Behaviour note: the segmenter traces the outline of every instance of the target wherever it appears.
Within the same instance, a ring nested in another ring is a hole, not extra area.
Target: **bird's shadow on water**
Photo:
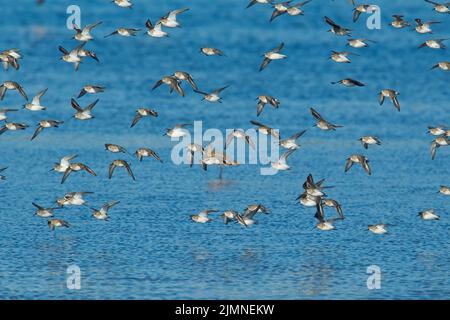
[[[232,186],[236,182],[235,180],[219,179],[216,179],[208,181],[207,185],[208,189],[214,191],[218,191],[225,188]]]

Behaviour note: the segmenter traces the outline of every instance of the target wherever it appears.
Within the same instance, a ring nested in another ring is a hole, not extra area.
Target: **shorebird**
[[[145,24],[148,29],[149,30],[145,33],[149,35],[149,36],[157,38],[168,37],[168,33],[162,30],[162,25],[160,21],[157,22],[155,26],[154,27],[149,19],[148,19]]]
[[[34,140],[40,133],[44,128],[58,128],[59,126],[60,125],[64,123],[63,121],[53,120],[40,120],[38,126],[30,140]]]
[[[439,189],[439,192],[442,194],[446,195],[450,195],[450,187],[442,185],[441,185]]]
[[[297,149],[301,146],[298,144],[297,143],[297,139],[301,137],[306,131],[307,130],[303,130],[285,139],[280,140],[279,144],[283,147],[289,149]]]
[[[370,42],[374,43],[376,42],[371,40],[359,38],[357,39],[348,39],[347,41],[347,45],[350,46],[354,48],[358,48],[369,47],[369,44],[366,42]]]
[[[51,231],[55,230],[55,228],[64,227],[69,227],[69,223],[67,221],[60,219],[50,219],[47,223]]]
[[[161,85],[164,84],[168,85],[170,89],[170,93],[172,93],[174,90],[177,91],[183,98],[185,94],[183,90],[180,85],[179,81],[176,77],[172,76],[165,76],[156,82],[152,89],[153,90],[154,90]]]
[[[26,103],[24,106],[24,108],[29,110],[32,111],[41,111],[46,110],[46,107],[42,106],[40,100],[43,95],[47,92],[47,89],[45,89],[41,91],[32,99],[31,103]]]
[[[280,103],[280,101],[276,98],[266,95],[261,95],[257,97],[256,100],[258,100],[257,107],[257,116],[259,116],[262,112],[266,104],[270,104],[275,109],[279,107]]]
[[[305,191],[297,197],[296,200],[298,200],[300,203],[301,204],[306,207],[316,207],[321,201],[322,197],[320,196],[315,196],[310,194],[306,191]]]
[[[124,160],[120,159],[116,159],[111,163],[109,167],[108,178],[111,179],[114,171],[116,167],[123,167],[125,168],[127,172],[133,180],[136,180],[134,175],[129,164]]]
[[[93,194],[93,192],[83,191],[79,192],[69,192],[65,194],[62,198],[57,199],[56,203],[61,207],[66,206],[72,205],[77,206],[86,205],[86,201],[83,198],[83,196],[89,194]]]
[[[362,144],[365,149],[368,149],[368,146],[371,145],[381,145],[381,142],[377,137],[373,136],[362,136],[362,137],[358,139]]]
[[[261,204],[249,204],[244,210],[244,214],[248,212],[256,211],[258,213],[270,214],[270,210],[268,208]]]
[[[272,60],[278,60],[287,58],[287,56],[283,54],[280,53],[284,46],[284,43],[281,43],[279,46],[264,54],[264,59],[260,67],[259,71],[261,71],[267,67]]]
[[[323,189],[330,188],[334,188],[331,186],[324,186],[322,185],[326,179],[322,179],[316,182],[314,182],[314,180],[312,176],[312,174],[309,174],[306,180],[303,184],[303,188],[307,194],[312,196],[319,197],[325,196]]]
[[[331,82],[331,84],[342,84],[343,86],[350,87],[354,87],[356,86],[361,87],[366,85],[356,80],[350,78],[346,78],[335,82]]]
[[[331,207],[335,208],[335,209],[339,216],[343,221],[344,217],[344,216],[341,205],[335,200],[331,199],[323,199],[322,201],[323,205],[328,206],[326,207]]]
[[[434,160],[438,148],[444,146],[449,146],[450,144],[450,140],[445,136],[438,136],[431,144],[431,150],[432,160]]]
[[[332,51],[332,53],[329,59],[331,59],[336,62],[341,63],[351,63],[351,60],[347,57],[350,55],[358,55],[353,53],[345,51],[341,52]]]
[[[251,208],[247,208],[243,215],[242,216],[238,213],[236,216],[238,223],[245,226],[246,227],[250,226],[254,224],[258,224],[259,223],[255,220],[254,219],[255,214],[259,212],[260,208],[259,204],[255,207]]]
[[[59,51],[63,53],[63,56],[60,58],[64,61],[68,63],[73,63],[74,65],[75,70],[76,72],[79,68],[80,63],[82,62],[82,58],[80,56],[80,50],[82,49],[86,42],[83,42],[69,52],[64,47],[60,46],[58,47]]]
[[[132,9],[133,3],[129,0],[115,0],[111,1],[113,2],[118,6],[123,8],[127,8]]]
[[[387,229],[388,224],[383,223],[379,223],[379,224],[370,225],[368,226],[368,230],[376,234],[386,234],[388,232]]]
[[[213,91],[209,93],[195,89],[194,88],[194,92],[201,94],[204,96],[202,100],[205,100],[209,102],[217,102],[222,103],[222,99],[220,96],[221,92],[229,87],[229,85],[222,87]]]
[[[78,172],[83,170],[92,175],[92,176],[96,176],[96,174],[91,168],[86,165],[82,163],[70,163],[68,167],[65,171],[61,181],[61,184],[63,184],[67,179],[72,172]]]
[[[78,99],[88,93],[90,94],[94,94],[104,92],[105,88],[106,89],[104,86],[94,85],[85,85],[81,90],[77,98]]]
[[[33,202],[32,205],[37,209],[35,213],[37,216],[46,218],[54,216],[53,215],[53,211],[59,209],[60,209],[60,207],[56,208],[51,208],[53,207],[48,208],[44,208]]]
[[[135,116],[130,127],[130,128],[135,126],[143,117],[149,117],[147,116],[157,117],[158,115],[158,114],[155,110],[148,108],[138,108],[136,111]]]
[[[188,133],[186,129],[185,128],[186,126],[190,126],[192,124],[178,124],[173,127],[174,128],[168,129],[166,129],[166,133],[163,134],[166,135],[172,138],[179,138],[184,136]]]
[[[321,116],[314,108],[310,108],[310,111],[312,115],[317,121],[315,125],[313,126],[316,126],[320,129],[326,131],[333,130],[333,131],[337,129],[337,128],[341,128],[343,126],[332,124],[330,123]]]
[[[340,36],[350,36],[352,30],[350,29],[345,28],[337,24],[332,20],[329,17],[325,16],[324,18],[326,23],[330,25],[331,27],[330,31],[329,29],[328,31]]]
[[[215,209],[211,210],[204,210],[199,213],[195,215],[192,215],[190,216],[192,221],[199,223],[204,223],[212,221],[212,219],[208,217],[208,214],[217,212],[220,210],[216,210]]]
[[[204,150],[201,161],[202,169],[206,171],[208,166],[215,165],[221,166],[220,168],[222,168],[222,166],[227,164],[232,162],[227,156],[222,153],[216,151],[213,147],[212,143],[210,143]],[[220,173],[220,177],[221,179],[222,170]]]
[[[180,25],[177,21],[177,15],[187,11],[190,9],[188,8],[181,8],[183,9],[179,9],[171,11],[164,16],[159,20],[162,25],[169,28],[173,28],[180,27]]]
[[[0,53],[0,60],[2,63],[4,70],[8,71],[10,64],[14,69],[18,70],[20,67],[18,60],[22,57],[21,56],[18,49],[12,49],[8,50],[5,50],[1,52]]]
[[[394,90],[390,89],[384,89],[380,91],[379,96],[379,104],[382,105],[383,105],[385,98],[390,98],[395,107],[399,112],[400,110],[400,105],[397,97],[400,93]]]
[[[16,90],[26,99],[24,100],[28,100],[28,98],[25,92],[22,87],[17,82],[11,81],[5,81],[4,83],[0,85],[0,100],[4,100],[3,99],[5,95],[6,91],[11,90]]]
[[[98,62],[99,62],[99,60],[96,54],[92,51],[85,49],[82,48],[78,50],[78,53],[77,53],[80,58],[89,57],[93,59]]]
[[[447,128],[445,126],[441,126],[433,127],[429,126],[428,129],[427,133],[429,133],[435,136],[440,136],[446,134]]]
[[[125,153],[131,155],[125,148],[119,145],[115,144],[107,144],[109,143],[105,144],[105,150],[109,151],[113,153]]]
[[[74,39],[79,41],[86,42],[94,39],[92,35],[90,34],[91,30],[102,23],[100,20],[99,22],[98,22],[88,25],[82,29],[81,29],[75,24],[73,24],[73,27],[76,32]]]
[[[353,17],[353,22],[356,22],[359,18],[362,12],[363,13],[369,13],[373,12],[377,10],[377,7],[373,5],[361,4],[363,5],[358,5],[352,10],[354,10]]]
[[[176,71],[173,75],[176,79],[180,81],[184,81],[188,82],[192,89],[198,89],[198,87],[194,81],[192,76],[188,73],[183,71]]]
[[[0,109],[0,121],[5,121],[7,118],[7,113],[10,112],[14,112],[18,111],[18,109],[6,108],[2,108],[4,109]]]
[[[0,175],[0,182],[2,180],[6,180],[6,176],[5,176],[1,174]],[[0,173],[6,170],[8,167],[3,167],[5,168],[0,168]]]
[[[120,203],[120,201],[112,201],[112,202],[104,204],[100,209],[101,210],[94,209],[96,208],[91,208],[93,217],[99,220],[109,220],[108,212],[110,208]]]
[[[221,50],[216,48],[210,47],[201,47],[200,50],[200,52],[207,56],[212,56],[216,55],[221,56],[227,56]]]
[[[111,33],[103,37],[106,38],[115,35],[117,35],[125,37],[136,36],[137,32],[141,31],[141,29],[131,28],[118,28]]]
[[[434,66],[430,69],[434,69],[439,68],[445,71],[449,71],[450,69],[450,61],[441,61],[440,63],[439,61],[436,65],[432,65]]]
[[[409,23],[403,19],[403,15],[393,15],[394,20],[391,22],[390,23],[390,24],[392,27],[400,29],[405,27],[410,26],[410,23]]]
[[[203,155],[204,149],[201,145],[194,143],[190,143],[186,148],[186,149],[188,152],[188,161],[191,167],[193,166],[195,153],[201,153],[199,154]]]
[[[430,39],[421,44],[419,47],[420,48],[428,47],[434,49],[445,49],[446,47],[443,41],[448,40],[449,39]]]
[[[323,206],[321,202],[319,202],[316,207],[316,212],[314,217],[318,220],[318,222],[315,227],[322,231],[328,231],[335,230],[335,226],[332,224],[337,220],[341,220],[344,218],[337,218],[325,219],[323,208]]]
[[[250,136],[246,134],[243,130],[239,129],[233,129],[233,130],[227,137],[226,141],[225,148],[227,148],[234,138],[244,140],[251,148],[255,150],[255,145]]]
[[[259,4],[273,4],[273,1],[275,0],[251,0],[247,6],[246,8],[249,8],[254,5],[258,3]]]
[[[251,120],[250,123],[258,127],[257,130],[262,134],[267,135],[271,135],[275,138],[279,140],[280,137],[279,132],[279,131],[275,129],[261,123],[257,121]]]
[[[287,11],[289,7],[289,5],[292,1],[293,0],[288,0],[290,1],[287,1],[273,5],[274,10],[271,16],[270,21],[271,22],[279,16],[284,14],[288,12]]]
[[[16,60],[20,60],[22,57],[19,49],[9,49],[1,52],[0,54],[8,56],[15,59]]]
[[[0,135],[1,135],[7,131],[12,131],[23,130],[30,126],[26,125],[28,124],[21,123],[5,122],[5,123],[0,129]]]
[[[299,3],[288,6],[287,10],[286,10],[288,15],[291,16],[304,15],[304,11],[300,8],[310,2],[312,0],[306,0],[308,1],[299,2]]]
[[[240,214],[237,211],[233,210],[225,210],[224,213],[219,216],[219,217],[223,219],[224,224],[227,225],[229,221],[235,220],[237,215]]]
[[[80,107],[76,100],[72,98],[71,101],[71,105],[76,111],[76,112],[72,117],[79,120],[87,120],[95,118],[92,114],[92,111],[96,104],[98,103],[99,99],[96,100],[85,108],[84,109]]]
[[[50,171],[54,171],[58,172],[63,173],[68,169],[70,165],[70,161],[77,157],[79,155],[70,155],[62,158],[59,163],[55,163],[52,170]]]
[[[370,174],[371,176],[371,170],[369,164],[369,159],[366,157],[362,155],[357,154],[353,154],[346,160],[345,171],[346,172],[352,167],[354,163],[359,163],[369,176]]]
[[[277,170],[281,171],[290,170],[291,168],[287,163],[287,159],[292,153],[296,151],[296,149],[289,149],[289,150],[282,154],[280,158],[275,162],[271,162],[271,167]]]
[[[442,22],[436,21],[422,22],[422,20],[417,18],[418,19],[415,19],[417,25],[415,28],[416,31],[421,34],[432,33],[431,25],[440,23]]]
[[[439,3],[432,1],[428,0],[424,0],[427,2],[434,5],[434,10],[439,13],[450,13],[450,3]]]
[[[440,219],[439,215],[436,214],[434,209],[427,209],[429,210],[425,210],[418,213],[418,217],[419,216],[424,220],[438,220]]]
[[[157,154],[156,152],[148,148],[140,148],[136,150],[135,155],[141,163],[143,157],[152,157],[158,161],[162,163],[164,163],[163,162]]]

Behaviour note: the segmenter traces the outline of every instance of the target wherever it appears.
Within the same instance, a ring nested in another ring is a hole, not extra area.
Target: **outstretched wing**
[[[261,71],[266,68],[271,61],[270,59],[266,58],[265,57],[260,67],[259,71]]]

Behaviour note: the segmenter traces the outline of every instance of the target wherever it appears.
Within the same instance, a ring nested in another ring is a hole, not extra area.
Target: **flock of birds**
[[[343,209],[339,202],[326,196],[324,189],[333,187],[324,185],[324,178],[316,182],[310,173],[303,184],[303,190],[297,199],[304,207],[312,207],[316,209],[317,228],[325,231],[335,229],[334,221],[344,219]],[[209,91],[200,90],[190,73],[183,71],[177,71],[171,75],[164,76],[155,83],[153,90],[163,85],[167,86],[170,92],[175,92],[184,98],[185,90],[182,86],[182,81],[186,82],[193,91],[201,95],[205,101],[212,103],[221,103],[221,94],[228,86]],[[90,58],[99,61],[96,53],[85,48],[86,44],[95,37],[90,33],[103,22],[100,21],[83,27],[74,25],[75,36],[72,38],[80,43],[69,51],[61,46],[62,60],[73,65],[76,72],[84,58]],[[46,222],[51,230],[60,227],[69,227],[69,222],[54,217],[54,211],[70,205],[88,206],[84,197],[92,192],[69,192],[55,202],[59,206],[46,208],[32,202],[37,216],[50,219]],[[286,160],[300,147],[297,141],[307,130],[302,131],[282,140],[278,130],[253,119],[250,123],[254,125],[259,133],[272,136],[287,151],[280,156],[278,160],[271,163],[272,168],[282,171],[291,169]],[[240,165],[223,152],[216,151],[211,144],[205,147],[197,144],[190,144],[186,150],[192,167],[195,154],[199,154],[201,167],[205,170],[211,165],[224,166]],[[147,36],[157,38],[169,37],[168,29],[181,27],[177,17],[190,9],[182,8],[170,12],[153,24],[149,18],[145,23]],[[259,213],[267,214],[271,211],[262,204],[251,204],[241,212],[229,209],[220,215],[226,225],[233,220],[244,227],[256,224],[255,215]],[[247,8],[257,5],[271,5],[273,10],[270,22],[284,15],[293,16],[304,15],[303,7],[312,0],[296,3],[289,1],[275,4],[273,0],[251,0]],[[47,88],[36,94],[30,102],[22,86],[15,81],[5,81],[0,87],[0,101],[4,99],[8,91],[16,91],[26,100],[23,109],[33,112],[41,112],[47,109],[40,101],[47,91]],[[96,177],[95,171],[82,162],[73,162],[77,155],[64,156],[51,170],[62,174],[61,184],[65,182],[73,172],[84,171]],[[375,42],[364,38],[351,38],[352,30],[337,23],[328,17],[324,17],[325,23],[330,26],[329,32],[337,36],[346,37],[347,45],[356,49],[364,48]],[[450,145],[450,129],[445,126],[428,127],[428,133],[435,137],[431,144],[431,155],[434,160],[438,148]],[[157,153],[149,148],[140,148],[132,155],[123,146],[107,143],[104,149],[115,154],[127,154],[141,161],[145,157],[151,157],[162,163]],[[20,111],[14,108],[2,108],[0,112],[0,119],[3,123],[0,129],[0,135],[10,131],[24,130],[28,128],[28,124],[8,121],[9,113]],[[19,49],[10,49],[0,52],[0,60],[6,72],[9,68],[19,70],[22,57]],[[76,99],[71,99],[71,105],[75,112],[71,119],[82,121],[93,119],[93,111],[99,99],[83,108]],[[309,108],[316,127],[325,131],[333,131],[343,127],[329,121],[314,108]],[[258,70],[263,71],[273,61],[286,59],[286,55],[282,53],[284,42],[266,53]],[[362,154],[352,154],[346,159],[345,172],[351,169],[354,164],[359,164],[368,175],[372,174],[368,158]],[[395,108],[400,112],[399,92],[391,87],[379,91],[379,104],[382,105],[386,99],[390,100]],[[61,127],[65,121],[50,119],[40,120],[30,140],[35,140],[44,129]],[[277,98],[261,94],[257,99],[256,117],[262,113],[266,104],[278,109],[280,102]],[[128,161],[121,159],[116,159],[109,165],[108,176],[110,180],[116,168],[123,168],[134,181],[135,177]],[[224,149],[235,139],[241,139],[251,147],[255,149],[255,142],[242,130],[235,129],[227,138]],[[113,201],[105,204],[99,209],[91,208],[93,217],[100,220],[108,220],[108,211],[121,202]],[[159,116],[156,110],[145,108],[138,108],[130,126],[134,128],[143,118]],[[431,34],[433,25],[440,21],[424,22],[420,19],[415,19],[415,31],[420,34]],[[350,56],[356,54],[346,51],[331,51],[330,59],[337,63],[351,63]],[[215,209],[201,211],[191,216],[192,222],[203,223],[213,221],[208,215],[221,212]],[[118,28],[104,37],[107,38],[112,36],[131,37],[136,36],[141,29],[131,28]],[[93,95],[106,91],[104,86],[88,84],[84,86],[78,94],[78,100],[87,94]],[[187,135],[186,128],[189,124],[179,124],[165,131],[165,135],[174,138],[179,138]],[[352,0],[353,7],[353,22],[357,22],[361,14],[374,10],[372,5],[358,5]],[[426,40],[418,48],[445,49],[444,38]],[[412,26],[402,15],[393,15],[392,27],[398,29]],[[365,136],[358,138],[364,148],[375,145],[381,145],[380,139],[375,136]],[[366,84],[354,79],[346,78],[331,83],[349,87],[362,87]],[[202,47],[198,51],[206,56],[227,56],[221,49],[210,47]],[[424,0],[433,5],[436,12],[448,15],[450,11],[450,5]],[[387,233],[387,223],[368,225],[368,230],[377,234]],[[425,220],[436,220],[440,217],[431,209],[420,212],[419,216]],[[450,70],[450,62],[442,61],[432,65],[432,69]],[[122,8],[133,8],[133,3],[129,0],[113,0],[115,4]],[[333,207],[338,216],[331,218],[325,217],[325,207]],[[450,196],[450,188],[442,185],[438,192]],[[4,172],[8,168],[0,168],[0,180],[5,180]]]

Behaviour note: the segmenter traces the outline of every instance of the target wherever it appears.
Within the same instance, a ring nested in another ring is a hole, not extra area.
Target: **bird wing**
[[[295,140],[302,136],[307,130],[302,130],[304,131],[301,131],[291,136],[290,139],[294,139]]]
[[[114,163],[114,162],[110,164],[108,172],[108,178],[111,179],[114,171],[116,167],[116,165]]]
[[[313,108],[310,108],[310,111],[313,117],[318,120],[321,121],[319,120],[324,120],[322,116]]]
[[[88,35],[92,29],[102,23],[102,21],[101,21],[94,23],[87,26],[83,29],[82,34],[84,35]]]
[[[260,67],[259,71],[261,71],[267,67],[271,61],[270,59],[266,58],[265,57]]]
[[[83,110],[79,105],[76,100],[72,98],[71,101],[71,105],[75,110],[79,112],[83,112]]]
[[[221,92],[229,87],[229,85],[222,87],[213,91],[211,94],[215,94],[217,95],[221,93]]]
[[[347,159],[345,167],[345,172],[346,172],[352,167],[353,163],[353,160],[352,162],[350,158],[348,159]]]
[[[63,184],[69,176],[72,171],[72,170],[70,167],[65,170],[67,171],[65,171],[61,181],[61,184]]]
[[[124,162],[125,167],[128,173],[132,178],[134,180],[136,180],[134,175],[131,169],[131,168],[127,162]]]
[[[400,110],[400,106],[397,96],[393,96],[392,99],[392,103],[393,101],[394,105],[399,112]]]
[[[136,114],[134,118],[130,127],[134,127],[139,121],[142,117],[139,113],[136,113]]]
[[[87,108],[85,109],[89,110],[92,110],[98,102],[100,100],[98,99],[93,102],[94,103],[89,104]]]
[[[43,129],[43,127],[39,125],[35,131],[33,135],[30,140],[34,140],[39,134]]]
[[[33,98],[31,103],[34,105],[40,105],[40,98],[47,92],[48,88],[45,89],[41,91]]]
[[[270,23],[271,22],[279,16],[284,14],[288,11],[280,11],[276,9],[275,9],[272,14],[270,19]]]
[[[81,166],[83,170],[84,170],[90,174],[94,176],[96,176],[96,174],[91,168],[86,165],[82,164]]]

